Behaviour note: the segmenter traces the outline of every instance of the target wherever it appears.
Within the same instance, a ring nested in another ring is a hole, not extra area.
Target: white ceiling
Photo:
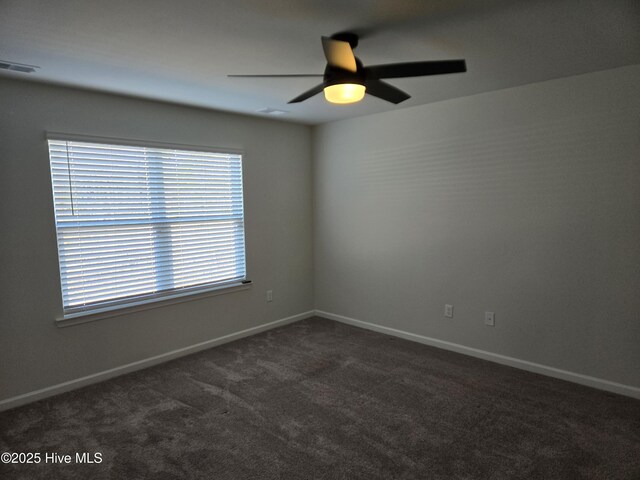
[[[36,73],[28,74],[0,70],[0,75],[87,88],[216,109],[259,115],[257,111],[268,107],[290,111],[281,119],[311,124],[391,110],[556,78],[640,63],[640,0],[625,0],[221,0],[0,0],[0,60],[40,66]],[[357,105],[339,106],[326,103],[321,94],[303,103],[288,105],[287,101],[320,81],[313,78],[271,79],[226,78],[232,74],[323,73],[325,62],[319,37],[350,29],[364,34],[355,54],[366,64],[466,58],[468,73],[388,81],[413,96],[397,106],[369,96]]]

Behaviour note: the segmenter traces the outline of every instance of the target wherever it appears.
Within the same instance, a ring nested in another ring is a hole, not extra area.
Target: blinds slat
[[[128,238],[124,237],[116,240],[85,241],[81,240],[70,246],[64,242],[59,246],[64,249],[67,255],[87,255],[94,252],[105,255],[109,248],[116,251],[138,249],[153,246],[148,238]],[[224,234],[212,235],[214,234],[180,237],[172,238],[164,240],[158,240],[152,244],[158,248],[175,246],[178,248],[208,247],[213,248],[217,246],[222,246],[229,245],[230,240],[237,237],[234,232],[222,233]]]
[[[87,304],[98,300],[115,299],[120,297],[119,293],[123,296],[128,295],[133,291],[145,291],[150,294],[162,291],[171,291],[179,288],[206,283],[225,282],[233,278],[239,278],[244,276],[244,271],[239,271],[234,268],[223,268],[209,276],[209,281],[205,282],[201,282],[201,272],[182,278],[177,278],[173,283],[171,288],[167,288],[162,284],[166,282],[167,277],[162,277],[158,280],[151,278],[145,278],[131,279],[126,283],[114,283],[97,287],[85,289],[81,291],[63,290],[63,298],[72,299],[77,303]]]
[[[163,292],[149,293],[137,289],[129,292],[125,295],[119,297],[117,300],[96,298],[92,299],[90,304],[91,308],[101,308],[107,306],[118,305],[132,301],[144,300],[157,298],[162,300]],[[224,281],[208,283],[201,283],[193,285],[176,286],[174,291],[183,292],[192,292],[196,293],[204,287],[208,287],[229,284],[241,280],[245,277],[237,276]],[[70,313],[74,313],[81,312],[87,309],[83,300],[75,299],[74,303],[66,310]]]
[[[110,274],[92,275],[88,275],[77,278],[75,277],[69,277],[67,284],[67,291],[73,290],[75,286],[84,284],[83,294],[93,291],[102,291],[107,289],[122,288],[123,285],[134,285],[139,283],[156,282],[160,284],[168,284],[173,283],[173,278],[184,277],[190,277],[199,278],[202,272],[207,272],[216,270],[216,273],[224,271],[238,270],[242,270],[241,265],[236,262],[234,257],[225,261],[216,262],[208,265],[195,264],[191,265],[187,264],[184,265],[184,271],[172,272],[168,272],[159,268],[159,272],[152,269],[132,273],[120,272],[114,272]],[[87,286],[91,279],[95,280],[92,287]],[[95,282],[99,280],[99,285]]]
[[[223,259],[232,258],[235,262],[238,255],[239,245],[222,250],[218,250],[213,256],[210,253],[195,249],[189,252],[174,254],[170,253],[156,256],[151,253],[144,255],[137,255],[134,257],[125,257],[114,261],[111,256],[108,261],[86,262],[79,262],[72,264],[68,264],[61,268],[67,276],[69,278],[75,275],[82,275],[83,278],[89,274],[102,273],[108,273],[115,270],[122,271],[129,271],[145,270],[154,265],[153,260],[161,262],[177,258],[184,264],[189,261],[200,260],[204,262],[218,261]]]

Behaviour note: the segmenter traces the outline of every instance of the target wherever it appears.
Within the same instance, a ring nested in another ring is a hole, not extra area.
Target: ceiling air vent
[[[283,115],[289,113],[288,111],[267,107],[256,111],[258,112],[256,113],[261,113],[269,115]]]
[[[36,71],[36,69],[40,67],[30,65],[22,64],[0,60],[0,69],[8,70],[13,71],[24,73],[32,73]]]

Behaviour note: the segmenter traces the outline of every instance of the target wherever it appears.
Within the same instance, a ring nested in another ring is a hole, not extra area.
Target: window
[[[220,153],[149,146],[135,146],[50,139],[49,144],[64,316],[71,316],[194,292],[198,292],[241,283],[246,278],[242,181],[242,156],[236,153]]]

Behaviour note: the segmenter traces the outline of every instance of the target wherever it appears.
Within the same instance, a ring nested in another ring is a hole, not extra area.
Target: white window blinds
[[[190,291],[195,292],[241,281],[245,278],[245,259],[241,154],[235,154],[59,140],[49,140],[49,146],[64,314],[87,311]]]

